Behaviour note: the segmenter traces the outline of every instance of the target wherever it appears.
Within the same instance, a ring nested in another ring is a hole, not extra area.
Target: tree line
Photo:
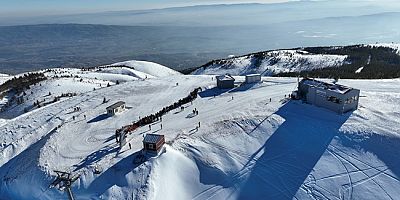
[[[360,45],[352,45],[354,46],[336,47],[314,47],[304,48],[305,51],[316,54],[348,55],[348,57],[343,65],[338,67],[317,69],[309,71],[281,73],[274,75],[280,77],[297,77],[295,76],[308,77],[333,78],[356,79],[383,79],[400,78],[400,56],[394,49],[385,47],[375,47]],[[355,72],[362,67],[364,68],[358,73]]]

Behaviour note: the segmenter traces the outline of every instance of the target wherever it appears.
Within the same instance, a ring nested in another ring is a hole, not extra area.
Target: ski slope
[[[42,105],[50,104],[56,97],[63,95],[61,94],[73,93],[80,94],[97,89],[120,83],[132,81],[141,81],[148,78],[155,78],[160,76],[164,76],[168,73],[175,74],[181,74],[164,66],[154,63],[138,61],[126,61],[130,64],[130,68],[126,67],[108,66],[103,66],[86,70],[74,68],[58,68],[38,71],[44,73],[47,78],[47,80],[32,86],[26,90],[24,95],[11,93],[0,99],[0,108],[2,108],[6,111],[0,113],[0,118],[7,119],[11,119],[19,116],[27,112],[35,110],[34,102],[40,101]],[[17,104],[9,101],[14,97],[20,97],[23,96],[24,102],[21,104]],[[4,80],[8,80],[9,76],[5,76]],[[6,107],[4,106],[9,102],[11,105]],[[137,66],[137,70],[132,69]],[[2,79],[0,74],[0,84]],[[20,74],[17,77],[24,75]],[[61,100],[65,99],[64,96]],[[147,72],[152,74],[145,73]]]
[[[156,77],[163,77],[167,76],[180,74],[180,73],[174,70],[159,64],[151,62],[131,60],[132,61],[126,61],[113,64],[110,66],[115,66],[122,65],[127,66],[132,68],[136,71],[142,72],[150,75]]]
[[[54,170],[70,171],[82,175],[72,187],[76,199],[257,199],[397,199],[400,195],[400,163],[399,156],[400,132],[400,79],[386,80],[339,80],[341,84],[361,89],[360,108],[355,112],[342,115],[298,101],[290,101],[284,97],[296,88],[297,79],[264,77],[262,83],[241,86],[230,90],[215,89],[215,79],[208,75],[181,75],[177,74],[135,81],[127,81],[117,85],[84,91],[77,96],[29,112],[8,121],[0,128],[0,199],[66,199],[66,194],[48,186],[55,178]],[[141,117],[154,113],[184,97],[196,87],[202,87],[203,91],[193,103],[185,105],[185,110],[175,110],[162,117],[163,130],[159,122],[152,125],[151,131],[148,126],[140,128],[127,137],[132,149],[126,145],[120,150],[115,142],[114,134],[116,129],[131,123]],[[167,142],[165,149],[159,156],[151,158],[140,164],[132,162],[141,150],[143,136],[148,133],[165,134]],[[125,101],[128,109],[122,113],[112,117],[107,117],[105,108],[116,101]],[[194,107],[199,111],[199,115],[191,114]],[[243,81],[245,77],[235,77],[238,82]],[[73,111],[76,106],[82,107],[80,111]],[[200,121],[200,128],[195,129]],[[105,97],[109,102],[103,103]]]

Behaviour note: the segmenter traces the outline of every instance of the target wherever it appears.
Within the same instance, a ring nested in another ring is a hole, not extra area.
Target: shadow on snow
[[[228,89],[221,89],[217,87],[212,87],[214,88],[207,89],[199,93],[199,96],[203,98],[210,97],[214,97],[221,95],[225,93],[229,93],[242,92],[252,89],[255,85],[260,84],[258,83],[244,84],[244,83],[239,86],[234,88]]]
[[[101,149],[92,153],[85,158],[80,164],[76,165],[76,169],[73,171],[77,171],[87,166],[89,166],[95,163],[100,160],[107,155],[118,151],[119,150],[119,146],[115,145],[111,146],[112,145],[108,145]]]
[[[284,123],[271,135],[263,146],[254,154],[251,157],[244,168],[249,167],[260,152],[263,153],[253,164],[249,177],[243,184],[239,192],[239,199],[292,199],[295,195],[331,142],[334,136],[338,133],[341,126],[348,118],[352,114],[339,115],[330,111],[308,105],[302,105],[298,102],[291,101],[284,105],[275,113],[285,119]]]
[[[105,114],[102,114],[88,121],[88,123],[93,123],[101,121],[106,119],[109,118],[109,115]]]
[[[109,189],[113,186],[116,185],[120,187],[124,187],[129,185],[126,178],[126,175],[131,172],[141,164],[134,164],[135,159],[141,152],[141,150],[132,154],[121,160],[117,163],[105,171],[92,182],[87,189],[82,189],[82,192],[87,193],[88,191],[91,196],[98,196],[103,194]]]

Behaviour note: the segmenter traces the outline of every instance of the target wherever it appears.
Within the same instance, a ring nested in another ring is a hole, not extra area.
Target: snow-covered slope
[[[399,54],[400,54],[400,43],[378,43],[374,44],[370,44],[366,46],[377,47],[385,47],[390,48],[394,50]]]
[[[49,104],[57,97],[59,97],[63,94],[80,94],[97,89],[124,82],[141,80],[151,78],[166,76],[169,74],[180,74],[166,67],[154,63],[141,61],[126,61],[125,64],[131,67],[111,66],[103,66],[85,70],[73,68],[58,68],[39,71],[44,73],[47,79],[39,84],[33,85],[22,94],[18,94],[10,93],[4,96],[4,98],[0,99],[0,109],[5,110],[0,113],[0,118],[7,119],[12,119],[24,113],[29,112],[37,108],[34,104],[35,102],[39,101],[41,105],[45,105]],[[23,98],[23,103],[18,104],[17,102],[9,101],[16,97],[20,97]],[[7,80],[11,77],[5,75],[3,76],[0,75],[0,84],[2,80]],[[61,100],[67,99],[63,97]],[[20,74],[17,77],[24,75]]]
[[[134,77],[141,79],[152,78],[154,78],[154,76],[140,71],[135,70],[131,68],[125,67],[108,67],[106,68],[100,68],[98,71],[103,73],[116,74],[126,75]]]
[[[211,76],[176,75],[137,81],[131,81],[95,90],[86,91],[75,97],[66,99],[8,121],[0,130],[0,199],[66,199],[66,194],[48,187],[55,177],[54,170],[70,171],[82,175],[72,188],[77,199],[397,199],[400,195],[400,162],[398,158],[400,141],[399,129],[400,117],[400,80],[340,80],[340,83],[361,89],[360,109],[354,112],[342,115],[296,101],[287,101],[284,97],[296,87],[296,78],[264,78],[262,83],[246,85],[230,90],[217,90]],[[175,110],[162,117],[163,129],[159,123],[153,124],[150,131],[148,126],[140,128],[127,137],[132,149],[127,145],[120,150],[114,140],[115,130],[139,118],[156,112],[183,97],[198,86],[204,89],[193,103],[185,105],[185,110]],[[164,152],[138,165],[133,162],[141,150],[143,135],[148,133],[164,134],[168,143]],[[115,102],[121,100],[127,103],[128,110],[113,117],[105,116],[105,108]],[[194,116],[191,111],[196,108],[200,115]],[[102,104],[104,96],[110,101]],[[73,111],[76,106],[81,107],[80,111]],[[239,82],[244,77],[235,77]],[[200,121],[201,127],[195,129]]]
[[[6,74],[1,74],[0,72],[0,84],[4,83],[6,81],[12,77]]]
[[[214,61],[198,69],[192,73],[196,75],[203,74],[224,74],[228,73],[234,75],[243,75],[257,73],[267,76],[284,72],[292,72],[309,71],[315,69],[334,67],[338,67],[345,63],[347,56],[341,55],[315,54],[310,53],[303,50],[278,50],[274,51],[265,52],[243,56]]]
[[[180,73],[176,71],[162,65],[156,63],[144,61],[140,61],[130,60],[132,61],[128,61],[116,63],[110,66],[116,66],[121,65],[130,67],[137,71],[139,71],[150,75],[156,77],[163,77],[167,76],[180,74]]]

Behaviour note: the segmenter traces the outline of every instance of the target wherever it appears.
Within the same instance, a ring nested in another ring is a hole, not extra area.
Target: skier
[[[151,125],[149,125],[149,130],[151,130]]]
[[[162,127],[162,124],[160,124],[162,130],[163,125]]]
[[[200,127],[200,122],[198,122],[198,127]]]
[[[129,143],[129,147],[131,150],[131,143]]]

